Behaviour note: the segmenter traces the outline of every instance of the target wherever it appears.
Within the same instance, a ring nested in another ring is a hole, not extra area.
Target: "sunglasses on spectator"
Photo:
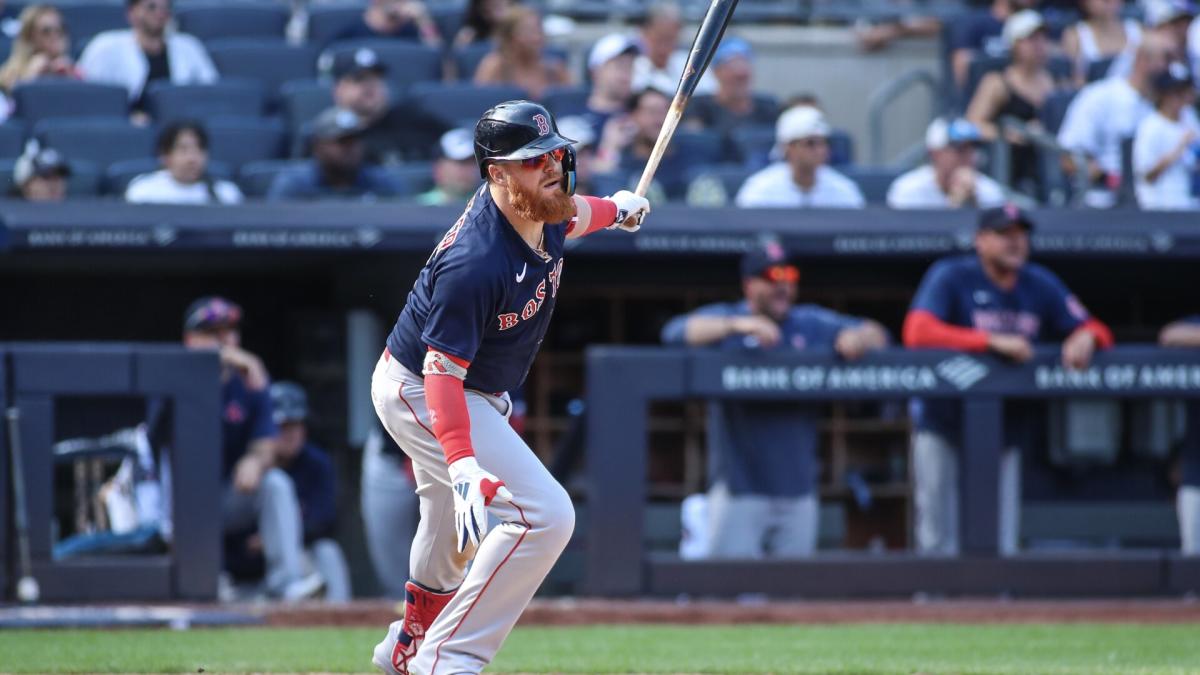
[[[561,164],[566,154],[566,148],[557,148],[546,153],[533,157],[520,160],[521,167],[528,169],[535,169],[539,170],[544,168],[551,157]]]
[[[760,278],[774,283],[783,282],[795,283],[799,281],[800,273],[797,267],[790,265],[777,265],[766,268],[760,275]]]

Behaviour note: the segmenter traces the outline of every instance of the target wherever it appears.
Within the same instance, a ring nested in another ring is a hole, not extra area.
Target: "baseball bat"
[[[25,495],[25,478],[23,473],[22,448],[20,433],[20,413],[18,408],[11,407],[6,410],[6,419],[9,435],[15,528],[18,547],[18,563],[21,575],[16,586],[18,599],[25,603],[37,602],[40,594],[38,584],[32,573],[30,552],[27,507]]]
[[[637,195],[644,196],[651,183],[668,145],[671,140],[696,87],[713,57],[732,15],[738,0],[712,0],[710,5],[693,41],[689,55],[666,118],[635,190]]]

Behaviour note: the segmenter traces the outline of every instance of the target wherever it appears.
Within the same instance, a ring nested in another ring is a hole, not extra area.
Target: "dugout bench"
[[[1185,558],[1172,551],[1025,553],[1005,558],[997,554],[999,469],[1003,440],[1003,404],[1006,398],[1200,398],[1200,352],[1127,345],[1098,353],[1084,372],[1064,369],[1058,348],[1041,348],[1030,363],[1018,366],[987,355],[891,349],[848,364],[827,352],[741,353],[665,348],[593,347],[586,354],[588,423],[586,431],[588,498],[593,515],[587,535],[583,593],[602,596],[671,595],[684,594],[726,596],[748,593],[813,597],[909,596],[915,593],[1068,596],[1163,595],[1200,591],[1200,558]],[[834,553],[801,560],[732,561],[684,561],[674,554],[647,553],[644,532],[647,486],[647,407],[652,401],[698,399],[827,401],[905,399],[915,396],[959,399],[966,433],[961,445],[960,522],[963,554],[956,558],[932,558],[909,553]]]

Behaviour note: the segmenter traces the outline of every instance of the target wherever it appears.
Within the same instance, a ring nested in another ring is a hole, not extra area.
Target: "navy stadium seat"
[[[251,198],[261,198],[265,196],[276,176],[283,171],[306,164],[304,160],[268,160],[251,162],[243,166],[238,173],[238,182],[244,194]]]
[[[12,38],[0,32],[0,62],[7,61],[11,51],[12,42]]]
[[[59,10],[69,34],[73,51],[78,55],[92,38],[99,33],[111,30],[125,29],[129,28],[125,4],[118,2],[84,1],[77,2],[54,2],[54,6]]]
[[[692,161],[694,166],[712,165],[720,162],[722,151],[722,140],[720,135],[714,132],[706,131],[678,130],[672,140],[672,144],[681,152],[685,152]]]
[[[555,86],[547,89],[541,102],[557,117],[583,114],[587,112],[587,101],[591,91],[587,87],[565,86]]]
[[[1090,63],[1086,71],[1086,78],[1088,83],[1106,78],[1115,60],[1115,57],[1108,57]]]
[[[441,36],[446,44],[452,44],[457,34],[464,24],[465,14],[465,8],[455,3],[444,5],[434,5],[429,7],[430,16],[436,25]]]
[[[336,39],[346,29],[360,19],[364,9],[364,5],[331,4],[333,5],[314,5],[309,8],[308,25],[308,42],[313,45],[321,47]]]
[[[888,189],[897,177],[901,175],[902,171],[886,167],[874,167],[848,166],[841,169],[842,173],[855,182],[858,186],[864,197],[869,204],[885,204]]]
[[[773,125],[748,125],[736,127],[730,132],[730,136],[738,152],[740,160],[746,166],[752,168],[760,168],[767,165],[770,161],[770,153],[775,144],[775,129]]]
[[[1068,108],[1076,93],[1076,90],[1066,89],[1053,91],[1047,98],[1039,112],[1039,117],[1043,125],[1050,134],[1057,134],[1065,117]]]
[[[847,132],[842,130],[835,129],[831,131],[828,140],[830,153],[829,156],[829,165],[839,167],[854,163],[855,154],[853,137]]]
[[[468,83],[443,84],[438,83],[417,83],[409,90],[409,97],[415,101],[425,110],[431,114],[440,118],[451,126],[467,126],[472,128],[483,112],[494,105],[507,100],[526,98],[527,94],[520,88],[507,85],[476,85]]]
[[[154,172],[162,168],[157,158],[143,158],[118,161],[109,166],[105,172],[104,193],[122,197],[129,183],[139,175]],[[220,179],[231,180],[233,173],[227,164],[217,161],[209,161],[207,165],[207,172],[209,176]]]
[[[205,120],[216,116],[232,115],[254,117],[262,114],[265,106],[265,95],[258,81],[229,79],[206,85],[176,85],[164,82],[156,82],[151,84],[147,93],[148,112],[159,123],[172,120],[185,119]]]
[[[335,55],[348,52],[353,52],[363,48],[369,48],[375,51],[380,61],[387,69],[386,77],[389,82],[405,87],[417,82],[437,82],[442,79],[443,55],[440,49],[416,43],[382,39],[369,39],[334,42],[322,54],[319,62],[321,71],[325,71]]]
[[[453,52],[453,61],[458,79],[465,81],[471,81],[480,63],[488,53],[494,49],[494,44],[490,41],[483,41],[457,48]]]
[[[46,119],[72,117],[112,117],[124,119],[128,113],[128,91],[120,87],[55,78],[35,80],[18,85],[14,90],[15,114],[31,123]]]
[[[81,119],[52,119],[38,123],[34,128],[34,134],[47,145],[59,150],[70,160],[83,160],[94,162],[100,171],[113,163],[120,160],[153,157],[156,131],[148,127],[136,126],[123,119]]]
[[[327,83],[319,80],[294,80],[285,84],[282,89],[282,111],[289,129],[294,134],[305,124],[312,120],[322,111],[333,106],[333,99],[331,86]]]
[[[277,100],[282,85],[288,80],[315,78],[316,48],[311,46],[294,46],[280,41],[240,39],[218,41],[208,45],[209,52],[222,77],[246,78],[258,81],[262,85],[269,104]]]
[[[689,205],[699,207],[715,207],[733,204],[738,191],[747,178],[756,171],[739,164],[721,164],[697,167],[688,172],[688,187],[686,200]]]
[[[281,4],[262,3],[246,4],[221,3],[210,5],[196,5],[180,7],[174,12],[180,31],[190,34],[204,41],[228,38],[284,38],[289,16],[288,8]]]
[[[399,181],[407,187],[409,194],[419,194],[433,189],[435,185],[433,174],[433,162],[409,162],[398,165],[388,165],[384,167],[385,171],[399,179]]]
[[[960,97],[960,109],[964,112],[969,105],[977,89],[986,73],[1002,71],[1009,63],[1009,56],[990,56],[978,53],[971,61],[968,70],[966,81]]]
[[[0,125],[0,158],[15,158],[23,154],[26,129],[24,125],[18,120],[9,120]]]
[[[285,149],[286,134],[281,120],[269,118],[244,118],[222,117],[211,120],[206,126],[209,137],[209,155],[211,159],[227,163],[234,169],[238,169],[245,164],[253,161],[283,158]]]

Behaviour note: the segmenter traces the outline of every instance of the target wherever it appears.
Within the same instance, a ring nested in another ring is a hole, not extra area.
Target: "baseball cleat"
[[[403,618],[390,624],[386,636],[374,649],[372,661],[375,666],[388,675],[409,675],[409,664],[416,654],[424,638],[426,632],[443,609],[454,596],[456,591],[443,592],[425,588],[412,580],[405,585],[406,600]]]

